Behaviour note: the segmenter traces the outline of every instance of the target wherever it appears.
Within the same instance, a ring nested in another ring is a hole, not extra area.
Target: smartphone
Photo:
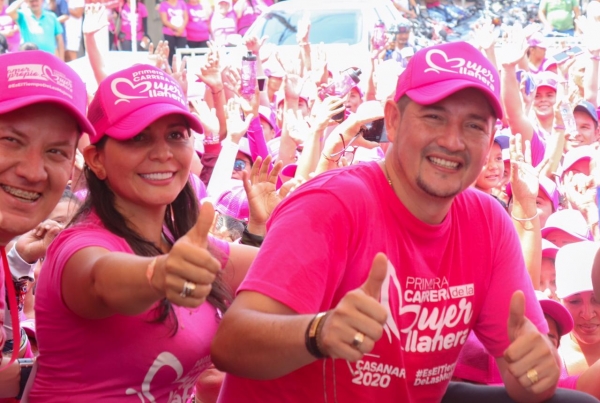
[[[574,46],[570,48],[565,50],[564,51],[554,55],[553,57],[556,62],[560,64],[570,58],[570,57],[577,56],[583,53],[584,51],[581,47],[577,46]]]
[[[366,140],[375,142],[380,143],[388,142],[387,132],[385,126],[384,119],[382,118],[366,124],[365,123],[362,133],[363,136]]]

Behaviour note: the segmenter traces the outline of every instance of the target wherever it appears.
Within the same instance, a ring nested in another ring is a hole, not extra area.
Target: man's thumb
[[[513,294],[510,302],[510,306],[508,322],[508,333],[511,343],[516,338],[519,330],[525,322],[525,297],[522,291],[518,290]]]
[[[378,300],[379,300],[381,292],[381,288],[382,284],[386,277],[388,268],[388,260],[385,254],[379,252],[374,259],[372,265],[369,275],[366,281],[361,288],[366,294]]]
[[[207,246],[207,239],[209,232],[212,227],[214,220],[215,213],[214,208],[211,202],[205,201],[201,205],[197,221],[195,225],[190,230],[187,235],[188,237],[195,245],[206,248]]]

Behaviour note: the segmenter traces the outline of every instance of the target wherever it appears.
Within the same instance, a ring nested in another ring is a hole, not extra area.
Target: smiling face
[[[0,245],[4,245],[13,238],[30,230],[47,218],[58,202],[71,175],[79,131],[76,121],[65,111],[50,104],[37,104],[0,116],[0,211],[2,218],[0,225]]]
[[[482,170],[475,183],[476,188],[488,193],[495,187],[499,185],[503,178],[504,170],[504,162],[502,158],[502,151],[499,145],[495,142],[493,142],[487,161]]]
[[[569,151],[577,147],[584,145],[592,145],[598,138],[598,131],[596,123],[588,113],[578,110],[573,113],[576,123],[578,132],[575,135],[567,133],[565,135],[565,152]]]
[[[533,108],[537,116],[548,116],[554,114],[554,106],[556,102],[556,90],[550,87],[546,86],[542,86],[537,88],[535,96],[533,103]]]
[[[472,184],[480,174],[488,155],[493,138],[492,133],[496,119],[490,105],[484,95],[478,90],[470,88],[459,91],[433,105],[422,105],[409,101],[403,112],[393,103],[386,104],[385,115],[388,135],[393,144],[392,152],[388,153],[395,173],[406,186],[412,200],[417,202],[428,203],[442,199],[445,203]]]
[[[134,209],[138,206],[145,207],[163,207],[173,202],[187,183],[194,151],[193,144],[186,120],[181,115],[168,115],[155,121],[139,134],[128,140],[122,142],[108,137],[103,147],[89,146],[84,153],[86,161],[98,178],[105,180],[116,196],[116,205],[123,209]]]
[[[573,334],[579,343],[590,345],[598,345],[600,348],[600,302],[595,299],[593,295],[593,291],[587,291],[575,294],[563,299],[563,304],[571,314],[574,320],[574,325]]]

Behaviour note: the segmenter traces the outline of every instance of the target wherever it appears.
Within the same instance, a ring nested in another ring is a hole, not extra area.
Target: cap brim
[[[461,79],[454,79],[426,85],[406,91],[406,95],[413,101],[423,105],[429,105],[440,101],[458,91],[468,88],[474,88],[482,91],[488,100],[498,119],[503,118],[503,111],[500,102],[496,99],[495,95],[486,85],[474,83],[474,82]]]
[[[571,315],[566,308],[556,301],[548,299],[539,300],[543,312],[548,315],[552,317],[557,323],[559,327],[559,335],[562,336],[570,332],[573,328],[574,323]]]
[[[50,103],[58,106],[64,109],[76,120],[79,127],[82,131],[93,137],[95,136],[95,130],[84,114],[80,111],[71,103],[63,99],[45,95],[40,95],[38,96],[26,96],[8,100],[0,103],[0,114],[3,114],[11,112],[27,106],[43,103]]]
[[[562,231],[574,237],[583,241],[585,240],[589,240],[589,238],[573,233],[572,232],[559,227],[552,226],[550,227],[546,227],[541,230],[542,236],[543,237],[545,237],[550,233],[557,230]]]
[[[598,123],[598,119],[597,112],[598,111],[594,110],[594,114],[587,108],[583,105],[578,105],[573,109],[574,113],[576,111],[584,112],[590,116],[596,123]],[[595,114],[596,116],[593,115]]]
[[[190,127],[198,133],[203,133],[203,129],[201,124],[197,117],[192,114],[181,109],[181,107],[168,103],[154,104],[147,105],[133,112],[117,122],[108,127],[104,133],[118,140],[128,140],[138,134],[156,120],[168,115],[175,114],[183,116],[187,121]]]

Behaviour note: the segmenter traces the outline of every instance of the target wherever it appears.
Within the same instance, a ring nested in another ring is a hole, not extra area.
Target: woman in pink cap
[[[191,131],[202,132],[200,121],[188,111],[184,93],[176,81],[161,70],[148,65],[137,65],[109,76],[101,82],[87,113],[97,133],[84,151],[88,197],[68,228],[57,237],[47,252],[36,295],[37,334],[40,352],[36,377],[29,395],[29,402],[63,402],[68,399],[84,402],[142,402],[188,401],[199,375],[211,365],[209,348],[221,316],[254,256],[255,249],[216,240],[207,235],[214,219],[214,211],[210,203],[198,208],[196,196],[189,182],[190,167],[194,150]]]

